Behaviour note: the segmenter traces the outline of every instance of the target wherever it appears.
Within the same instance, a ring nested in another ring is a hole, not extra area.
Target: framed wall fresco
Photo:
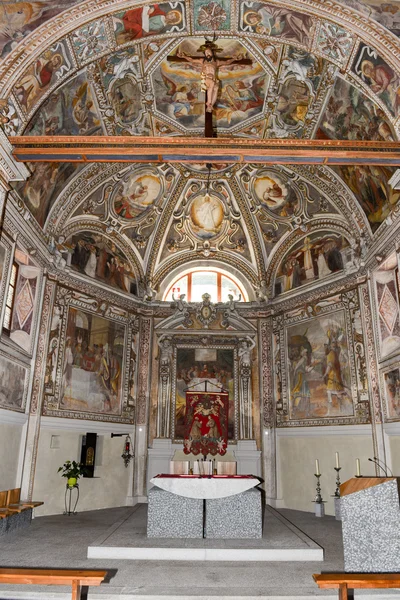
[[[0,240],[0,331],[2,326],[3,321],[4,309],[4,303],[3,301],[5,297],[7,287],[9,270],[12,251],[13,245],[11,241],[3,234]]]
[[[197,384],[204,384],[205,381],[209,382],[207,386],[208,391],[217,391],[221,386],[229,392],[228,425],[228,440],[233,441],[238,438],[238,394],[237,351],[234,345],[221,345],[211,344],[206,346],[183,344],[178,344],[174,349],[173,359],[172,392],[172,413],[171,417],[172,429],[172,438],[183,441],[185,430],[186,390]]]
[[[4,352],[0,351],[0,407],[11,410],[21,412],[25,411],[29,379],[29,369],[22,363],[14,358],[7,356]]]
[[[10,338],[17,344],[27,352],[31,352],[33,341],[35,325],[37,318],[37,305],[41,282],[41,271],[38,267],[33,266],[28,256],[17,250],[16,252],[15,261],[19,264],[16,285],[10,333]],[[19,263],[21,258],[24,262],[24,264]]]
[[[387,422],[400,420],[400,364],[397,360],[396,362],[382,370],[380,373],[382,394],[384,398],[383,407],[384,417]]]
[[[132,319],[126,311],[112,307],[93,298],[59,287],[53,311],[47,356],[45,387],[44,414],[72,418],[120,422],[133,422],[134,414],[134,401],[132,396],[136,355],[134,336],[136,332]]]
[[[294,310],[274,318],[275,390],[277,425],[281,427],[331,424],[362,423],[369,422],[369,398],[367,390],[367,377],[359,301],[357,291],[353,290],[313,305]]]
[[[400,311],[398,281],[397,256],[393,254],[392,264],[386,261],[382,268],[375,272],[373,276],[375,300],[375,320],[377,327],[377,334],[378,342],[377,347],[379,360],[382,361],[399,352],[400,348]]]

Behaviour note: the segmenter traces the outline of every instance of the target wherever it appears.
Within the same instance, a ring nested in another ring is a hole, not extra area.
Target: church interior
[[[400,597],[400,297],[400,0],[174,0],[158,3],[133,0],[0,0],[0,600],[72,597],[53,573],[58,569],[111,571],[110,581],[81,580],[91,600],[261,599],[339,597],[387,598]],[[362,572],[360,579],[335,585],[313,578],[313,574]],[[49,581],[31,576],[34,568],[53,570]],[[31,569],[29,578],[11,579],[10,569]],[[77,577],[71,577],[73,599],[84,598]]]

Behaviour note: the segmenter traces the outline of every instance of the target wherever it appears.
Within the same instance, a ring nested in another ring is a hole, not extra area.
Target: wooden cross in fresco
[[[223,51],[215,43],[216,38],[215,33],[213,41],[206,39],[205,43],[197,50],[204,53],[202,57],[190,56],[180,51],[175,55],[167,56],[168,62],[188,62],[197,68],[201,68],[201,73],[202,91],[205,91],[205,138],[213,138],[212,112],[217,100],[219,85],[217,75],[218,67],[226,65],[252,65],[252,59],[238,57],[234,58],[224,57],[226,58],[217,58],[215,53]]]

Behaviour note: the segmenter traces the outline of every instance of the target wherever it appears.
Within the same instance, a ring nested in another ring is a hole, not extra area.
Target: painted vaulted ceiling
[[[167,60],[181,52],[197,56],[205,35],[218,34],[219,56],[251,59],[251,65],[230,64],[219,68],[219,97],[213,114],[217,136],[259,140],[273,138],[397,141],[400,124],[400,2],[295,0],[282,2],[242,0],[203,0],[150,3],[105,0],[12,2],[0,0],[0,120],[7,135],[43,135],[202,136],[204,129],[204,104],[199,71],[190,64]],[[353,270],[371,240],[383,235],[395,216],[399,194],[387,184],[395,168],[372,166],[286,166],[214,164],[209,177],[204,164],[137,164],[28,163],[32,175],[27,181],[16,184],[13,194],[36,217],[32,224],[45,239],[59,266],[139,295],[149,286],[157,289],[168,274],[191,261],[217,261],[242,274],[254,286],[272,297]]]

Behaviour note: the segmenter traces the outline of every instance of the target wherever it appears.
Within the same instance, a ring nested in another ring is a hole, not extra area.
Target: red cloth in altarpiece
[[[186,393],[186,405],[184,451],[187,454],[192,453],[195,455],[201,454],[205,455],[209,454],[214,455],[218,454],[223,455],[226,453],[228,432],[228,417],[229,395],[227,391],[223,390],[219,392],[199,392],[187,390]]]

